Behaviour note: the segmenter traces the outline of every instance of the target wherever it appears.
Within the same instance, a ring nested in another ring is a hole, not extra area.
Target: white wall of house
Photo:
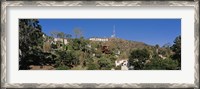
[[[56,42],[59,41],[63,42],[63,39],[61,38],[54,38],[55,43]],[[64,43],[65,45],[69,43],[68,42],[67,39],[64,39]]]
[[[115,65],[116,67],[122,65],[127,65],[128,64],[128,60],[124,59],[122,60],[117,60],[115,61]]]

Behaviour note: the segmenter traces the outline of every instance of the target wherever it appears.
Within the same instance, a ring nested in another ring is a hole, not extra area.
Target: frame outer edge
[[[7,3],[3,0],[1,3],[1,18],[2,16],[1,21],[1,60],[2,58],[1,63],[1,87],[5,89],[6,87],[5,88],[6,82],[6,73],[7,75],[6,70],[6,9]]]
[[[24,83],[6,83],[6,35],[6,7],[9,6],[154,6],[152,5],[161,6],[194,6],[194,2],[180,1],[132,1],[121,1],[117,2],[113,1],[68,1],[63,2],[49,1],[50,2],[44,1],[29,1],[31,2],[23,1],[4,1],[6,2],[2,2],[1,10],[1,18],[2,16],[1,23],[1,49],[1,55],[2,59],[1,68],[1,78],[2,76],[1,82],[2,88],[55,88],[59,87],[66,88],[106,88],[117,88],[115,87],[124,88],[161,88],[165,87],[172,88],[180,88],[178,87],[185,88],[192,87],[199,88],[199,66],[198,62],[199,58],[199,32],[199,5],[198,7],[199,1],[195,1],[195,14],[194,12],[195,18],[195,24],[194,22],[195,28],[195,62],[196,62],[194,67],[195,69],[195,80],[194,84],[196,85],[190,84],[181,84],[174,83],[161,84],[163,83],[155,84],[131,83],[116,84],[114,83],[65,83],[61,84],[47,83],[34,83],[28,84]]]
[[[199,0],[198,1],[196,0],[195,3],[195,11],[194,15],[195,19],[194,17],[195,21],[195,26],[194,24],[195,28],[194,26],[195,30],[195,35],[194,33],[195,37],[195,79],[194,84],[195,82],[195,88],[198,89],[199,89],[199,31],[200,33],[199,28]]]

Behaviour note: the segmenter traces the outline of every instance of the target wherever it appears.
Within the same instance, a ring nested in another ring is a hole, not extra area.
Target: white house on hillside
[[[120,60],[116,60],[115,63],[116,68],[117,66],[121,66],[121,70],[128,70],[128,60],[127,59],[124,59]]]
[[[128,64],[128,60],[127,59],[123,59],[121,60],[117,60],[115,61],[115,65],[116,67],[122,65],[120,66],[124,65],[127,65]]]
[[[57,41],[63,42],[63,39],[61,38],[54,38],[54,42],[59,42]],[[69,43],[68,42],[67,39],[64,39],[64,43],[65,45]]]

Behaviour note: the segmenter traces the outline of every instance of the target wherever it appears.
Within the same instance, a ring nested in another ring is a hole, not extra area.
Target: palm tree
[[[156,50],[157,55],[158,53],[159,45],[157,43],[155,46]]]
[[[53,38],[58,37],[58,32],[57,31],[53,31],[51,32],[50,32],[52,37],[55,37]]]
[[[74,31],[76,38],[79,36],[80,38],[82,36],[82,32],[79,28],[75,28]]]
[[[71,38],[73,36],[70,34],[65,34],[66,39],[67,38]]]

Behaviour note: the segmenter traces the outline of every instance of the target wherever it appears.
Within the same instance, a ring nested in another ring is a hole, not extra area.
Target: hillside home
[[[54,42],[59,42],[57,41],[63,42],[63,39],[61,38],[54,38]],[[67,39],[64,39],[64,43],[65,45],[69,43],[68,42]]]
[[[127,66],[128,62],[128,60],[127,59],[123,59],[121,60],[117,60],[116,59],[115,64],[116,68],[118,66]]]

